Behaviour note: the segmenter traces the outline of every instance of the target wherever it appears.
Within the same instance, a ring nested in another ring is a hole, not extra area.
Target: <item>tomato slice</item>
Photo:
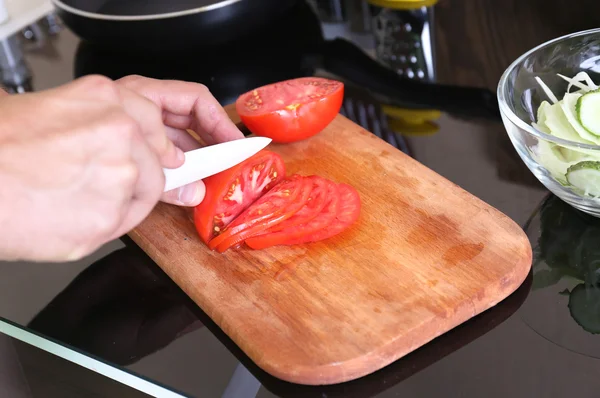
[[[241,95],[236,102],[236,110],[242,121],[251,132],[257,135],[271,138],[275,143],[287,143],[302,140],[313,136],[321,131],[334,119],[341,109],[344,93],[344,86],[343,82],[317,77],[305,77],[280,82],[260,87]]]
[[[338,184],[335,186],[336,194],[331,195],[328,203],[320,214],[307,223],[287,229],[278,233],[268,234],[254,237],[246,240],[245,243],[253,249],[262,249],[277,245],[292,245],[319,241],[329,238],[342,232],[355,222],[358,218],[360,213],[360,198],[356,190],[352,187],[346,184]]]
[[[294,175],[285,179],[276,185],[242,213],[218,236],[211,240],[208,244],[209,248],[221,253],[249,237],[260,233],[270,227],[291,217],[302,208],[308,199],[312,188],[312,181],[298,175]]]
[[[309,196],[304,206],[296,213],[291,217],[283,222],[276,225],[268,229],[265,233],[273,233],[297,225],[303,224],[309,221],[318,215],[327,203],[328,190],[333,183],[324,178],[315,175],[306,177],[312,185],[312,188]]]
[[[194,209],[194,224],[201,239],[207,243],[222,231],[240,214],[265,193],[285,177],[285,166],[280,156],[267,150],[263,150],[238,165],[203,180],[206,187],[205,199]]]
[[[358,219],[361,207],[359,194],[352,186],[341,183],[337,185],[339,201],[339,205],[334,221],[328,224],[323,228],[315,229],[313,233],[303,235],[296,239],[292,239],[287,242],[288,245],[314,242],[330,238],[344,231]]]
[[[296,238],[305,234],[321,228],[333,221],[337,212],[337,207],[338,201],[336,184],[326,179],[315,176],[311,176],[313,188],[309,198],[304,206],[293,216],[258,235],[249,238],[244,242],[250,247],[254,249],[260,249],[276,245],[283,244],[291,238]],[[319,216],[319,220],[312,223],[308,223]],[[330,208],[325,209],[326,205]]]

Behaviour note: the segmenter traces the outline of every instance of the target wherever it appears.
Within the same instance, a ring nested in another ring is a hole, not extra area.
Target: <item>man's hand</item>
[[[167,136],[174,142],[176,146],[186,151],[198,148],[200,144],[185,130],[189,129],[197,133],[204,142],[208,145],[244,138],[244,136],[229,118],[223,108],[211,94],[206,87],[200,84],[179,81],[150,79],[140,76],[128,76],[117,81],[118,84],[150,100],[162,110],[162,116],[166,129]],[[204,184],[200,181],[181,188],[167,192],[161,197],[162,201],[180,205],[195,206],[203,199],[205,191]]]
[[[202,200],[204,193],[202,182],[163,195],[164,182],[163,167],[176,168],[183,163],[183,152],[176,145],[188,150],[198,145],[183,129],[192,128],[209,143],[244,138],[206,88],[198,84],[131,77],[115,82],[101,76],[88,76],[61,87],[43,92],[0,97],[0,226],[0,259],[10,260],[61,261],[78,259],[96,250],[99,246],[128,232],[145,218],[160,199],[175,204],[193,206]]]

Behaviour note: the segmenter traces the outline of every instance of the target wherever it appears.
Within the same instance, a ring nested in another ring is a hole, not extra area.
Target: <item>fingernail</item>
[[[190,184],[180,188],[178,197],[179,201],[183,204],[190,204],[194,202],[195,201],[198,194],[198,189],[197,184]]]

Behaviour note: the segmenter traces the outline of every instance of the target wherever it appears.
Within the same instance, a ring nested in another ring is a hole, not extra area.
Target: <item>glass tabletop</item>
[[[573,316],[569,309],[569,294],[590,276],[569,271],[568,264],[552,272],[553,263],[574,257],[555,251],[551,260],[541,247],[561,246],[568,254],[582,249],[564,248],[567,242],[556,236],[542,244],[546,229],[553,229],[553,220],[578,219],[578,212],[561,205],[535,180],[514,151],[500,120],[469,119],[443,114],[418,127],[388,122],[377,99],[360,88],[349,85],[342,113],[402,151],[511,217],[526,229],[536,253],[533,269],[521,288],[499,304],[377,372],[351,382],[329,386],[300,386],[278,380],[260,369],[128,238],[112,242],[82,261],[62,264],[0,263],[0,332],[144,393],[155,396],[300,397],[355,397],[428,396],[475,397],[594,395],[598,391],[599,343],[593,319],[584,327],[579,324],[590,317],[585,313]],[[186,67],[163,66],[121,56],[81,44],[72,34],[64,30],[53,44],[54,51],[28,54],[36,89],[50,88],[87,73],[102,73],[112,77],[132,73],[200,81],[209,85],[223,104],[232,102],[241,80],[253,85],[253,76],[243,75],[226,81],[212,70],[202,71],[197,61]],[[577,238],[595,232],[593,219],[571,225]],[[238,71],[227,70],[229,79]]]

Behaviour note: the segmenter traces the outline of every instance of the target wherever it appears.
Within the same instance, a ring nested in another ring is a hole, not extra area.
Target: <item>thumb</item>
[[[196,206],[201,203],[205,195],[205,186],[202,181],[198,181],[169,191],[163,193],[161,197],[161,201],[172,204],[182,206]]]

